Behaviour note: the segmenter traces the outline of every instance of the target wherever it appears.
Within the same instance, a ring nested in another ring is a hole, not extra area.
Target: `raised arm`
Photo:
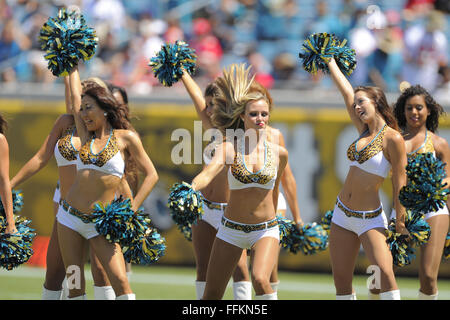
[[[0,134],[0,195],[3,206],[4,207],[7,225],[5,233],[13,233],[17,231],[15,225],[13,213],[13,208],[11,187],[10,183],[9,174],[9,148],[8,143],[6,137],[2,134]]]
[[[210,119],[206,112],[207,107],[206,102],[201,89],[188,73],[185,71],[183,71],[183,75],[181,79],[184,85],[194,104],[197,114],[201,121],[204,129],[209,129],[213,127]]]
[[[328,63],[328,66],[330,71],[331,77],[344,99],[348,113],[352,121],[360,134],[364,132],[366,128],[366,126],[359,118],[356,114],[354,108],[354,92],[353,88],[351,84],[346,77],[341,71],[338,66],[335,60],[332,57]]]
[[[390,129],[390,132],[384,136],[388,139],[386,139],[386,147],[388,158],[392,168],[392,177],[393,197],[394,207],[396,211],[396,232],[404,234],[408,234],[405,225],[406,210],[399,200],[399,193],[402,187],[406,185],[407,180],[406,171],[407,159],[405,145],[403,138],[400,133]]]
[[[68,115],[61,115],[56,121],[51,131],[38,151],[19,171],[11,180],[11,188],[15,188],[31,177],[42,169],[46,165],[53,155],[54,149],[56,144],[64,129],[71,125],[73,120],[72,116]]]
[[[65,101],[66,113],[68,114],[72,114],[72,103],[71,96],[70,83],[69,76],[64,76],[65,94]]]
[[[234,157],[234,148],[232,144],[233,143],[225,142],[218,145],[215,150],[215,153],[211,161],[193,180],[191,185],[194,190],[201,190],[208,186],[211,181],[220,173],[223,168],[233,161]]]
[[[69,82],[71,101],[72,111],[71,113],[73,114],[77,130],[77,132],[80,137],[82,146],[87,141],[89,137],[89,133],[84,124],[81,118],[80,109],[81,111],[82,95],[82,87],[80,78],[78,70],[78,66],[76,66],[69,72]]]
[[[159,178],[156,170],[153,164],[145,150],[139,137],[136,133],[130,130],[123,130],[121,135],[126,143],[129,153],[132,154],[136,162],[137,168],[144,174],[144,178],[134,198],[132,207],[134,211],[138,210],[141,205],[146,198],[150,193],[154,187]]]

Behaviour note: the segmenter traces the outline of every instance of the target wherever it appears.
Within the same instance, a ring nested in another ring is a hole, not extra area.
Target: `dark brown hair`
[[[426,89],[419,85],[415,85],[406,89],[399,97],[394,105],[394,113],[399,125],[403,130],[406,126],[405,107],[408,99],[414,96],[423,96],[428,110],[430,113],[427,117],[426,123],[426,127],[429,131],[434,132],[437,130],[439,123],[439,117],[443,114],[445,114],[443,107],[433,99]]]
[[[211,82],[213,83],[208,84],[206,88],[205,89],[204,96],[207,97],[214,97],[218,95],[218,91],[219,89],[215,82]]]
[[[397,121],[393,113],[392,109],[389,105],[387,101],[386,97],[384,93],[380,88],[371,86],[359,86],[354,89],[354,93],[361,91],[365,92],[369,98],[374,104],[378,112],[383,118],[388,126],[400,132]],[[353,106],[355,106],[355,102]]]
[[[0,114],[0,132],[1,134],[5,134],[7,127],[7,122],[4,117]]]
[[[92,82],[88,84],[87,83],[83,91],[83,95],[87,95],[94,99],[97,103],[99,107],[107,113],[107,120],[111,125],[115,129],[131,129],[131,124],[129,120],[129,111],[127,106],[119,103],[109,91],[95,83]]]

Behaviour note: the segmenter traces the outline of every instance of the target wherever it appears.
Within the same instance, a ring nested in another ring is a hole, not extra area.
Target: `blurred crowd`
[[[94,27],[100,40],[95,56],[80,67],[84,76],[96,75],[127,88],[131,94],[144,95],[151,93],[153,88],[160,85],[153,76],[148,64],[149,60],[161,47],[162,43],[183,40],[196,50],[198,57],[198,69],[194,77],[202,87],[219,75],[223,67],[231,63],[244,62],[251,64],[258,80],[269,88],[310,89],[316,88],[325,89],[331,86],[331,80],[322,74],[310,75],[303,70],[298,56],[303,40],[309,35],[316,32],[328,32],[348,41],[348,45],[356,50],[357,67],[349,80],[355,85],[377,85],[390,92],[398,91],[399,82],[405,80],[413,84],[419,83],[437,95],[450,96],[449,70],[450,52],[449,46],[450,0],[389,0],[379,1],[357,0],[154,0],[0,0],[0,84],[28,82],[51,83],[58,81],[49,71],[38,42],[39,31],[50,15],[54,17],[60,7],[72,5],[79,6],[89,26]]]

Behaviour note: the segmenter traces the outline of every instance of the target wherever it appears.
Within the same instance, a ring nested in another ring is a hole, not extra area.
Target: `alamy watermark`
[[[380,289],[381,287],[381,274],[380,267],[377,265],[370,265],[366,270],[367,275],[368,274],[372,274],[368,277],[366,284],[367,282],[367,287],[369,290],[374,289]]]
[[[171,155],[172,162],[177,165],[184,164],[204,164],[204,157],[211,158],[214,151],[222,142],[232,142],[236,141],[238,148],[242,147],[241,141],[246,141],[249,150],[253,150],[261,139],[266,140],[267,130],[247,129],[248,130],[238,129],[225,129],[225,136],[218,128],[212,128],[208,129],[203,132],[202,121],[194,121],[193,136],[189,130],[183,128],[179,128],[174,130],[171,135],[171,141],[179,142],[172,148]],[[245,163],[253,165],[258,163],[258,156],[247,159]],[[270,137],[270,142],[276,145],[279,145],[279,135],[274,135]],[[233,164],[233,158],[228,157],[224,157],[227,164]],[[203,142],[210,142],[205,149],[203,150]],[[277,152],[277,150],[272,151]]]

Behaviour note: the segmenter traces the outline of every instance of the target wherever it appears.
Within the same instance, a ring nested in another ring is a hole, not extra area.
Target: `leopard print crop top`
[[[64,132],[61,138],[57,142],[54,150],[54,154],[58,167],[73,165],[75,166],[78,153],[78,150],[74,146],[72,142],[73,136],[76,131],[76,126],[69,126]]]
[[[382,145],[385,132],[386,132],[387,127],[386,123],[383,127],[372,140],[369,144],[359,151],[357,149],[357,143],[367,131],[366,131],[356,140],[350,145],[347,151],[347,157],[350,162],[349,166],[355,166],[366,172],[380,176],[384,178],[388,176],[390,168],[390,164],[385,157],[383,153],[383,149]]]
[[[241,145],[240,150],[235,155],[234,161],[229,170],[228,175],[229,188],[232,190],[254,187],[266,189],[273,189],[274,187],[277,175],[277,169],[276,160],[273,154],[273,151],[268,143],[264,141],[265,151],[265,156],[264,167],[256,173],[251,172],[247,167],[245,163],[244,152],[244,143],[242,142],[237,145]]]
[[[92,146],[96,137],[94,136],[82,146],[77,157],[77,170],[90,169],[100,171],[104,173],[114,175],[122,178],[125,168],[125,163],[122,157],[114,131],[112,129],[109,138],[104,148],[99,153],[95,154],[92,151]]]

